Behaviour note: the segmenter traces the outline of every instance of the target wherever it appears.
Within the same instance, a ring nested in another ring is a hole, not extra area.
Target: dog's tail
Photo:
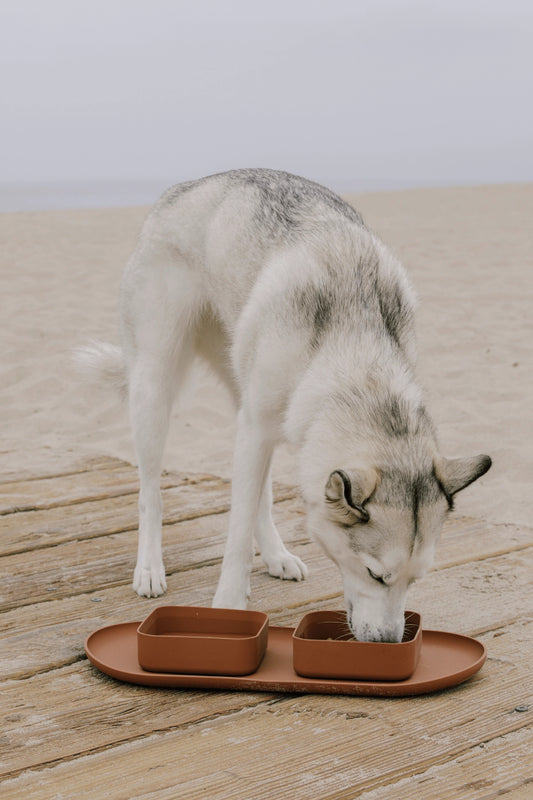
[[[90,340],[87,344],[74,348],[72,352],[72,360],[78,372],[91,384],[102,384],[110,386],[118,393],[121,399],[125,400],[128,392],[128,379],[122,351],[118,346],[96,340]]]

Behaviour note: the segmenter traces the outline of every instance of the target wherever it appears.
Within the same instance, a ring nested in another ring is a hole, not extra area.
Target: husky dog
[[[242,169],[175,186],[163,194],[144,224],[139,243],[126,269],[121,288],[122,348],[96,344],[85,349],[84,360],[126,390],[140,477],[138,557],[132,587],[141,596],[159,596],[167,590],[161,545],[160,471],[174,393],[194,357],[205,359],[231,391],[238,410],[228,537],[214,607],[245,608],[249,596],[254,537],[270,575],[297,581],[307,577],[307,567],[286,549],[271,519],[270,463],[275,444],[285,439],[299,450],[299,483],[306,507],[308,530],[341,570],[349,624],[357,640],[401,641],[404,629],[404,610],[407,587],[429,569],[441,527],[456,493],[485,473],[492,464],[488,456],[449,460],[439,454],[435,432],[415,377],[414,296],[400,262],[366,226],[358,212],[328,189],[299,177],[269,169]]]

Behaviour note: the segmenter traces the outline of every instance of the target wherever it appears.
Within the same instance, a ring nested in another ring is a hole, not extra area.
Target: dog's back
[[[305,179],[275,170],[245,169],[220,174],[170,188],[162,197],[145,223],[139,246],[123,281],[126,296],[135,294],[137,285],[143,291],[147,272],[161,271],[165,292],[187,292],[190,324],[203,325],[223,342],[239,379],[244,380],[263,340],[271,351],[290,343],[294,375],[300,373],[321,346],[333,339],[342,353],[363,346],[362,337],[398,349],[411,364],[414,359],[414,338],[412,332],[413,296],[401,265],[365,225],[359,213],[332,191]]]
[[[364,226],[360,215],[337,195],[320,185],[287,173],[264,169],[242,169],[219,174],[175,186],[165,192],[145,222],[140,245],[141,252],[150,251],[150,264],[157,249],[162,257],[177,256],[200,275],[214,305],[220,305],[230,292],[234,306],[236,291],[243,302],[260,271],[264,268],[269,254],[294,245],[337,225]]]

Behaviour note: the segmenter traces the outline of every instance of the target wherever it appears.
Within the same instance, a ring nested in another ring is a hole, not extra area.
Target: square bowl
[[[256,671],[265,653],[268,637],[268,616],[262,612],[242,610],[181,606],[163,606],[155,609],[137,628],[137,644],[139,665],[145,670],[157,672],[209,675],[245,675]]]
[[[347,623],[345,611],[324,611],[309,612],[304,616],[293,634],[293,665],[296,672],[304,677],[397,681],[407,679],[413,674],[419,658],[422,642],[421,617],[417,612],[405,611],[405,633],[401,643],[365,642],[356,641]]]

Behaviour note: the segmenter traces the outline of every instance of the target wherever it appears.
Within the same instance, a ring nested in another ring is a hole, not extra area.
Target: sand
[[[427,189],[351,195],[347,198],[362,212],[366,220],[403,260],[418,294],[419,375],[438,429],[442,452],[449,456],[489,453],[495,462],[490,472],[457,498],[457,513],[503,523],[531,524],[533,471],[533,241],[530,228],[533,215],[533,185],[508,185],[468,188]],[[120,276],[148,209],[144,208],[30,212],[0,215],[1,236],[0,271],[2,354],[0,366],[0,449],[3,475],[39,469],[50,473],[87,454],[106,454],[134,461],[126,410],[111,393],[82,385],[69,360],[69,349],[91,337],[118,342],[117,301]],[[211,376],[199,371],[173,414],[164,468],[230,476],[235,416],[228,396]],[[295,456],[282,446],[275,457],[274,472],[276,479],[295,483]]]

